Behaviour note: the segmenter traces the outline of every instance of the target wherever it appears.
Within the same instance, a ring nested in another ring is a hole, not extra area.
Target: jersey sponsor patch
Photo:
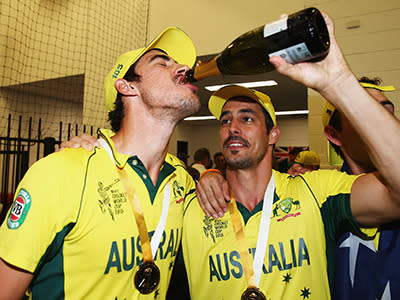
[[[29,193],[24,189],[20,189],[10,211],[7,221],[8,228],[12,229],[16,229],[20,227],[23,223],[30,209],[31,203],[31,197]]]
[[[184,201],[184,187],[181,185],[175,180],[174,181],[172,185],[173,189],[173,193],[176,200],[177,205],[178,204]]]
[[[277,221],[280,222],[290,217],[296,217],[302,214],[300,213],[302,212],[291,212],[294,210],[298,210],[301,208],[299,200],[295,200],[291,198],[286,198],[276,203],[272,211],[274,213],[273,214],[272,218],[276,218]]]

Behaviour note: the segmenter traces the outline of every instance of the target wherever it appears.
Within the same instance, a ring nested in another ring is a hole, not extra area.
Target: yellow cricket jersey
[[[34,164],[29,170],[19,185],[17,195],[6,220],[0,229],[0,257],[10,264],[33,273],[34,277],[30,287],[30,299],[96,299],[125,300],[132,299],[165,299],[174,262],[182,234],[183,204],[195,196],[195,186],[192,179],[178,159],[168,153],[155,186],[138,157],[130,157],[116,152],[112,140],[103,132],[99,132],[111,147],[115,166],[110,157],[103,148],[95,148],[91,153],[81,149],[69,149],[50,155]],[[134,275],[143,259],[138,231],[130,203],[116,170],[116,166],[126,170],[136,192],[139,197],[150,236],[154,233],[161,214],[164,190],[168,183],[170,187],[170,204],[165,228],[154,260],[160,269],[161,277],[158,288],[149,295],[140,295],[134,285]]]
[[[350,176],[337,171],[321,170],[294,177],[274,171],[276,187],[273,202],[269,233],[264,262],[262,269],[259,287],[268,299],[330,299],[327,268],[332,263],[335,240],[339,235],[341,230],[351,228],[360,235],[359,228],[352,216],[350,206],[350,189],[357,176]],[[222,218],[215,220],[204,215],[197,201],[187,201],[185,205],[183,239],[182,238],[183,253],[189,281],[191,300],[201,300],[240,299],[242,293],[248,287],[229,213]],[[237,203],[241,216],[249,252],[254,256],[257,240],[262,207],[262,201],[251,213],[241,204]]]

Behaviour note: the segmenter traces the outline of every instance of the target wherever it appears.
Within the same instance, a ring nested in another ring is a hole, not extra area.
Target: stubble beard
[[[226,160],[226,164],[228,168],[233,170],[240,169],[246,169],[253,165],[253,160],[249,158],[240,158],[235,160],[227,159]]]
[[[236,170],[242,170],[247,169],[256,165],[262,161],[267,153],[268,145],[265,146],[261,154],[253,158],[246,156],[243,157],[231,158],[227,155],[225,156],[226,164],[229,169]],[[230,154],[236,155],[239,151],[230,151],[231,153]]]
[[[188,96],[184,97],[183,95],[178,94],[171,97],[171,100],[163,104],[162,102],[158,101],[153,101],[153,98],[151,94],[152,93],[142,92],[143,101],[146,106],[151,113],[156,117],[163,119],[167,118],[173,120],[177,122],[199,111],[201,106],[200,101],[197,95]]]

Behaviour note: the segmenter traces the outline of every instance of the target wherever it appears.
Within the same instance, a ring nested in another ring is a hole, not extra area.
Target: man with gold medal
[[[0,300],[20,299],[27,288],[31,299],[165,299],[182,232],[183,201],[195,197],[195,184],[182,163],[174,156],[167,152],[169,140],[177,123],[185,117],[194,113],[201,107],[196,88],[186,80],[186,74],[196,61],[196,53],[190,38],[178,28],[172,27],[166,29],[146,47],[130,51],[120,56],[105,80],[105,102],[113,130],[100,130],[97,146],[91,151],[80,149],[68,149],[45,157],[30,168],[19,185],[13,205],[0,230]],[[127,34],[133,34],[128,27]]]
[[[361,231],[360,226],[371,227],[398,219],[400,215],[400,164],[397,157],[400,150],[400,122],[369,95],[351,72],[335,40],[332,21],[325,15],[331,38],[331,50],[325,59],[317,63],[288,64],[280,57],[272,57],[271,61],[279,72],[317,91],[347,117],[367,146],[379,173],[356,176],[349,175],[333,170],[321,170],[293,176],[272,170],[272,158],[273,146],[278,140],[280,132],[275,121],[275,113],[268,95],[239,86],[227,86],[215,92],[209,100],[210,111],[220,122],[220,146],[227,163],[226,180],[215,172],[204,173],[197,187],[198,203],[194,200],[185,203],[183,249],[192,299],[331,299],[329,281],[333,279],[335,242],[343,231],[350,231],[364,238],[373,237],[376,229]],[[213,219],[219,212],[229,210],[222,218]],[[386,145],[392,151],[385,151],[380,145]],[[383,119],[385,126],[381,126]]]

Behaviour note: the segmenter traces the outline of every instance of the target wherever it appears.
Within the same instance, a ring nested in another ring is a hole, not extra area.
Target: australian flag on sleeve
[[[400,223],[396,224],[389,224],[382,228],[380,234],[379,247],[378,252],[375,248],[373,241],[364,240],[350,233],[346,233],[342,235],[336,247],[335,260],[335,277],[333,299],[338,300],[356,300],[360,299],[367,300],[394,300],[400,299]]]

